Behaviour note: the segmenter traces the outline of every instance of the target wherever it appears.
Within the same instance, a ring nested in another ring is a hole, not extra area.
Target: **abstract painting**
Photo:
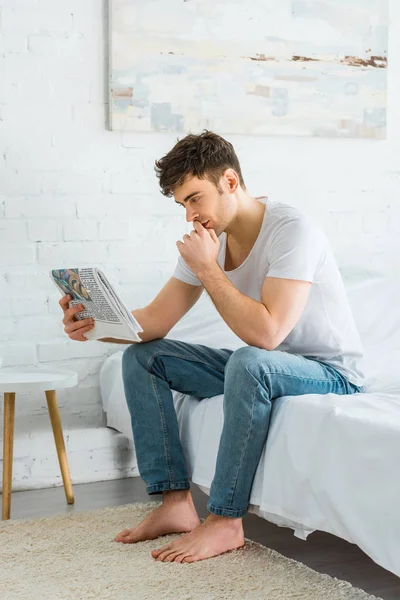
[[[223,0],[110,0],[110,129],[129,131],[195,133],[207,128],[222,134],[320,136],[384,139],[386,135],[386,90],[388,27],[388,0]]]

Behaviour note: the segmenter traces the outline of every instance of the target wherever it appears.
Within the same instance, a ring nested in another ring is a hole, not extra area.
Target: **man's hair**
[[[174,147],[162,158],[155,162],[155,169],[163,195],[171,197],[177,187],[183,184],[185,178],[194,176],[200,179],[208,179],[217,187],[218,191],[222,193],[218,182],[226,169],[231,168],[238,174],[240,184],[242,188],[246,190],[238,158],[232,144],[214,132],[205,130],[200,135],[190,134],[176,143]]]

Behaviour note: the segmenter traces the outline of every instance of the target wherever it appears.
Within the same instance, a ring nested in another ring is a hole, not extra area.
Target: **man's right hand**
[[[77,305],[69,308],[68,304],[72,299],[71,295],[66,295],[61,298],[59,302],[64,314],[63,322],[64,326],[64,331],[71,340],[85,342],[89,340],[82,335],[94,327],[94,319],[90,318],[81,320],[76,319],[75,315],[85,309],[83,305]]]

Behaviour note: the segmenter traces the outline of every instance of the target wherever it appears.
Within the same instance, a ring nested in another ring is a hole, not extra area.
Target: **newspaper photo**
[[[50,276],[62,295],[70,294],[72,299],[69,303],[69,308],[81,303],[85,309],[74,316],[79,320],[91,317],[96,321],[94,327],[83,335],[89,340],[97,340],[103,338],[112,338],[140,342],[139,332],[143,331],[140,325],[120,299],[102,271],[96,267],[59,269],[50,270]]]

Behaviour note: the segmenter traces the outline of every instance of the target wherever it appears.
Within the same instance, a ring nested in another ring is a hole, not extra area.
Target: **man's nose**
[[[198,218],[198,213],[192,210],[188,209],[187,208],[186,214],[186,218],[187,222],[191,222]]]

